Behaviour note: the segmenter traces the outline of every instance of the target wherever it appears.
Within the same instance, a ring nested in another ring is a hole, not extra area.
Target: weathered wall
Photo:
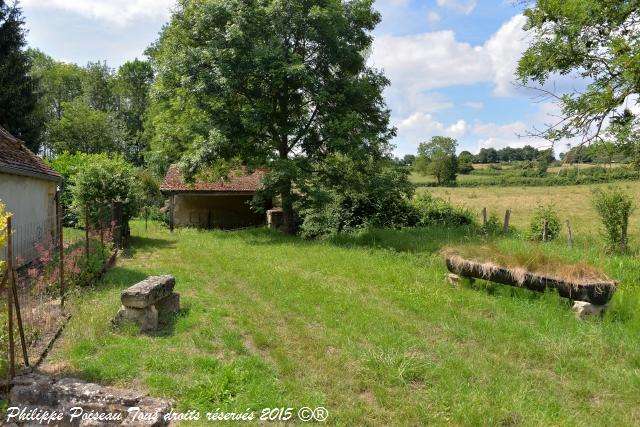
[[[252,200],[252,196],[238,195],[175,195],[174,222],[176,227],[216,228],[229,229],[245,227],[255,225],[265,224],[265,215],[253,212],[248,203]]]
[[[15,231],[13,240],[16,256],[24,261],[30,261],[36,254],[34,244],[39,243],[45,243],[50,239],[55,228],[55,204],[56,182],[9,174],[0,173],[0,199],[5,205],[7,211],[13,213],[12,224]],[[3,259],[5,254],[0,254]]]

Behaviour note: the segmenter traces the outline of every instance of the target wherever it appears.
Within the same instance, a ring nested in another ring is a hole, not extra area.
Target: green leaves
[[[618,252],[625,253],[628,249],[628,237],[627,233],[629,218],[635,208],[633,199],[620,188],[611,187],[605,190],[598,189],[594,193],[593,205],[601,218],[604,230],[604,236],[607,242],[608,249],[613,252]]]
[[[457,141],[451,138],[439,136],[435,136],[428,142],[421,143],[418,148],[418,155],[414,167],[417,172],[423,175],[430,175],[435,176],[438,184],[455,182],[458,168],[458,162],[455,151],[457,146]]]
[[[630,103],[638,103],[633,97],[640,92],[640,42],[640,31],[637,24],[640,19],[640,6],[637,1],[611,0],[538,0],[535,5],[525,11],[528,21],[525,29],[531,30],[533,41],[520,59],[516,76],[524,86],[532,82],[545,86],[552,76],[574,73],[582,79],[586,89],[565,94],[546,94],[560,104],[564,117],[555,124],[542,132],[540,136],[552,141],[578,136],[586,143],[601,141],[609,119],[615,120]],[[640,124],[636,118],[633,124],[633,134],[637,137],[640,133]],[[606,135],[615,138],[615,134]]]

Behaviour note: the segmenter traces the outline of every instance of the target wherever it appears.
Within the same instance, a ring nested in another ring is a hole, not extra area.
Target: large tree
[[[327,156],[341,152],[353,157],[364,156],[382,157],[389,151],[389,140],[395,131],[388,126],[389,116],[381,92],[388,82],[383,75],[367,66],[365,56],[372,44],[371,32],[380,20],[380,15],[372,9],[372,0],[180,0],[168,26],[164,28],[159,40],[149,51],[157,76],[154,89],[156,117],[172,117],[189,138],[163,126],[164,120],[155,120],[154,149],[161,143],[175,157],[185,150],[195,150],[197,163],[208,163],[236,157],[249,164],[267,164],[272,169],[268,182],[271,190],[280,195],[287,229],[293,230],[293,204],[306,176]]]
[[[425,176],[430,175],[435,177],[437,184],[443,184],[455,182],[458,169],[458,163],[456,153],[457,141],[452,138],[440,136],[436,136],[427,142],[420,143],[416,160],[414,164],[414,169],[420,174]]]
[[[122,65],[117,72],[114,90],[117,101],[118,116],[125,123],[130,139],[125,155],[126,159],[137,165],[141,165],[143,161],[143,152],[145,148],[144,124],[146,112],[149,104],[149,90],[153,80],[153,71],[149,62],[136,59]]]
[[[640,125],[636,108],[640,91],[640,5],[639,1],[615,0],[539,0],[524,12],[528,20],[525,29],[530,30],[533,36],[531,44],[520,60],[517,72],[518,77],[525,86],[533,82],[544,85],[555,76],[574,73],[583,78],[586,89],[567,93],[556,93],[543,86],[537,88],[559,103],[563,117],[539,134],[552,141],[570,137],[578,137],[582,145],[597,142],[601,142],[609,138],[629,147],[632,154],[638,153],[638,145]]]
[[[24,23],[21,10],[17,2],[0,0],[0,125],[25,142],[35,152],[39,151],[41,125],[38,113],[36,115],[37,97],[34,91],[34,83],[30,74],[30,61],[25,49],[26,45]]]

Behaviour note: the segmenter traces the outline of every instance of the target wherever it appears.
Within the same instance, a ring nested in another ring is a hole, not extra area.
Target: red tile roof
[[[35,177],[48,180],[58,181],[62,181],[62,176],[45,164],[42,159],[25,147],[23,143],[0,126],[0,172]]]
[[[265,169],[256,169],[250,174],[246,174],[239,175],[231,173],[227,180],[222,180],[214,182],[205,182],[198,180],[193,183],[185,183],[177,165],[171,165],[163,182],[160,188],[162,192],[209,192],[213,193],[222,192],[255,193],[261,188],[263,178],[268,171]]]

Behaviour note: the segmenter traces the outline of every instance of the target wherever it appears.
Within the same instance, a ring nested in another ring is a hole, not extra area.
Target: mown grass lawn
[[[552,295],[538,295],[517,289],[481,284],[453,289],[444,282],[445,268],[438,252],[443,246],[469,241],[465,230],[373,231],[325,242],[309,242],[260,229],[231,232],[202,232],[182,229],[173,234],[155,224],[147,232],[141,223],[133,223],[132,254],[118,263],[99,285],[76,298],[73,318],[52,352],[49,363],[63,371],[94,381],[145,390],[154,395],[177,400],[177,409],[244,411],[248,408],[322,406],[329,410],[329,425],[413,425],[436,424],[477,425],[637,425],[640,421],[640,322],[637,316],[640,261],[630,258],[602,258],[598,251],[569,250],[560,244],[547,244],[540,248],[572,261],[590,260],[624,283],[604,320],[576,321],[568,303]],[[175,274],[184,310],[177,318],[165,319],[163,331],[154,336],[137,335],[133,329],[113,330],[108,323],[119,307],[119,291],[148,275]],[[506,250],[528,250],[527,243],[508,239],[495,242]]]

